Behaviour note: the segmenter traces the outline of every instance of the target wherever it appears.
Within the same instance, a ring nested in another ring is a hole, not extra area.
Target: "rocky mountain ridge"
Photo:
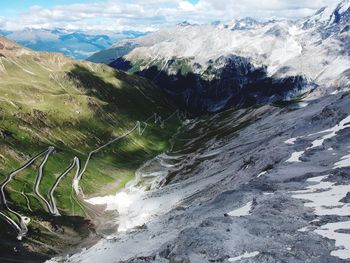
[[[132,31],[113,32],[93,31],[83,31],[67,30],[59,28],[53,29],[42,29],[24,28],[26,29],[14,31],[0,31],[1,34],[25,47],[38,51],[55,52],[59,52],[75,59],[84,59],[99,51],[107,48],[114,43],[122,40],[136,38],[146,34],[142,32]]]
[[[86,204],[81,196],[93,196],[101,193],[116,192],[132,179],[135,172],[142,163],[169,147],[169,140],[179,124],[176,118],[171,118],[160,128],[159,120],[166,118],[176,110],[169,101],[165,100],[158,88],[148,80],[118,71],[104,65],[76,61],[60,53],[36,52],[23,47],[4,37],[0,37],[0,218],[2,226],[0,230],[0,262],[40,262],[52,256],[98,240],[104,233],[115,229],[115,224],[107,221],[111,215]],[[146,123],[141,122],[156,114],[158,122],[150,119]]]
[[[141,38],[116,44],[109,49],[100,53],[95,54],[91,59],[95,62],[110,63],[113,67],[134,72],[153,80],[182,105],[192,109],[200,107],[201,111],[215,111],[232,106],[248,106],[240,104],[235,105],[234,101],[245,93],[245,100],[253,102],[255,97],[271,102],[282,97],[261,96],[257,93],[249,91],[249,86],[237,85],[237,81],[226,78],[217,72],[233,70],[230,74],[224,76],[235,75],[235,64],[242,65],[240,58],[231,66],[232,57],[243,58],[246,63],[244,67],[251,71],[257,68],[263,69],[266,78],[271,78],[274,82],[283,83],[290,78],[299,79],[291,89],[283,95],[282,99],[288,99],[314,89],[313,96],[321,96],[326,93],[348,88],[350,81],[349,71],[350,63],[348,58],[349,42],[349,0],[344,0],[335,7],[321,9],[313,16],[298,22],[284,21],[272,21],[261,23],[249,19],[227,23],[215,23],[207,25],[194,25],[186,24],[160,30]],[[224,87],[219,89],[214,85],[203,85],[202,82],[221,82]],[[220,98],[230,96],[232,103],[227,103]],[[210,95],[201,97],[205,94],[218,94],[218,98],[214,99]],[[195,79],[191,82],[182,81],[187,78]],[[279,93],[280,87],[275,87],[275,94]],[[194,101],[194,105],[189,105],[186,101]],[[266,93],[262,88],[259,92]],[[229,88],[227,83],[233,83]],[[244,75],[241,80],[244,84]],[[169,91],[169,82],[172,87]],[[184,91],[184,85],[188,86]]]

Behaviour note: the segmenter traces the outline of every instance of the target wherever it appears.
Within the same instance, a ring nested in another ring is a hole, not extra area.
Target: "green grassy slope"
[[[87,62],[76,62],[59,54],[31,52],[22,48],[0,37],[0,180],[3,181],[8,174],[22,165],[33,156],[50,146],[56,146],[57,152],[51,156],[44,169],[44,176],[39,190],[46,196],[55,179],[65,170],[75,155],[84,162],[89,152],[131,129],[137,121],[144,121],[155,112],[165,118],[176,110],[164,98],[156,86],[144,79],[117,71],[104,65],[99,65]],[[84,193],[90,196],[111,194],[122,188],[133,176],[136,169],[146,160],[165,150],[171,137],[179,123],[175,120],[170,122],[162,129],[157,125],[149,125],[142,137],[136,132],[125,139],[108,147],[94,156],[90,163],[81,183]],[[17,175],[7,188],[7,193],[11,207],[35,220],[41,221],[40,215],[46,216],[47,212],[45,206],[33,193],[36,170],[42,159],[41,157],[32,167]],[[75,196],[71,186],[75,169],[60,184],[55,194],[59,210],[63,216],[84,216],[88,215]]]

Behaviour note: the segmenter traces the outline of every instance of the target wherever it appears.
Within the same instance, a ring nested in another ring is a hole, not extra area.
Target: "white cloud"
[[[179,6],[180,10],[187,11],[196,11],[197,7],[197,5],[194,5],[187,1],[181,1],[179,4]]]
[[[14,18],[8,19],[0,18],[0,27],[10,30],[22,29],[26,27],[41,28],[48,28],[61,27],[71,29],[83,29],[114,30],[114,31],[127,29],[146,30],[155,29],[162,26],[171,25],[186,20],[193,22],[201,23],[210,22],[216,20],[227,20],[249,16],[262,20],[274,18],[284,18],[295,19],[310,15],[314,13],[318,8],[331,4],[334,5],[339,0],[315,0],[311,1],[297,0],[201,0],[196,4],[192,4],[185,0],[133,0],[129,1],[121,0],[108,0],[94,3],[75,4],[61,5],[46,9],[39,6],[33,6],[25,13],[23,13]]]
[[[0,16],[0,28],[2,28],[6,26],[6,19]]]

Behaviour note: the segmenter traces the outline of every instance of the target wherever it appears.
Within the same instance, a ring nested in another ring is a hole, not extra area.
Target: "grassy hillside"
[[[58,54],[33,52],[22,48],[4,38],[0,38],[0,180],[3,181],[10,172],[17,169],[33,156],[44,150],[49,146],[54,146],[57,150],[55,154],[51,155],[45,167],[40,190],[45,197],[55,180],[67,167],[75,156],[79,157],[83,165],[89,152],[123,134],[134,126],[136,122],[145,120],[155,112],[165,118],[176,110],[164,98],[156,86],[144,79],[117,71],[107,66],[84,62],[76,62]],[[163,129],[156,125],[149,125],[142,137],[136,131],[123,140],[111,145],[94,155],[81,182],[85,194],[90,196],[111,194],[122,188],[133,176],[136,169],[146,160],[165,150],[171,137],[179,123],[173,119]],[[31,218],[30,230],[41,229],[43,220],[49,221],[46,207],[33,192],[37,169],[43,158],[39,158],[32,166],[16,176],[6,189],[10,207]],[[81,216],[87,218],[89,214],[75,195],[72,186],[72,180],[75,172],[74,168],[62,181],[55,192],[55,196],[60,213],[65,217]],[[37,238],[42,235],[36,234]],[[49,249],[45,252],[50,253]]]

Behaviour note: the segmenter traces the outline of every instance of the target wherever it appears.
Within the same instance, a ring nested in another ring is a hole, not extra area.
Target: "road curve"
[[[49,194],[51,210],[55,216],[60,216],[60,214],[57,207],[55,198],[54,197],[54,193],[61,180],[76,166],[76,157],[75,157],[72,162],[66,169],[56,180],[54,184],[50,190],[49,189]]]
[[[8,205],[5,193],[6,186],[12,181],[13,177],[30,166],[41,156],[49,151],[48,149],[44,151],[43,151],[32,158],[28,161],[22,166],[18,169],[12,172],[7,176],[6,180],[2,183],[0,188],[1,200],[4,209],[13,214],[18,218],[19,222],[19,224],[16,223],[16,222],[6,215],[4,213],[0,212],[0,216],[2,217],[15,228],[18,233],[17,237],[20,241],[22,239],[24,235],[28,232],[27,223],[27,218],[23,216],[17,212],[11,209]]]
[[[39,187],[42,179],[43,173],[43,169],[45,165],[48,160],[49,156],[53,153],[54,153],[55,149],[52,145],[48,149],[44,158],[37,170],[37,175],[34,187],[34,191],[37,196],[44,202],[47,207],[50,214],[52,215],[56,215],[51,206],[49,202],[44,198],[40,192]]]
[[[116,138],[109,142],[90,152],[84,165],[83,169],[80,171],[79,165],[80,163],[78,158],[77,163],[77,172],[74,178],[73,183],[73,188],[77,196],[81,196],[84,197],[83,191],[79,185],[80,181],[82,178],[87,169],[89,163],[93,155],[94,154],[95,154],[106,147],[114,143],[123,139],[128,136],[136,130],[138,129],[139,135],[143,135],[144,132],[148,126],[148,122],[153,119],[154,123],[155,124],[159,124],[161,128],[164,128],[165,122],[169,120],[173,117],[175,116],[180,120],[184,118],[186,118],[186,114],[180,111],[181,110],[177,110],[171,114],[165,119],[163,120],[161,116],[159,114],[155,113],[154,113],[148,118],[144,121],[142,123],[145,124],[145,127],[141,127],[141,122],[139,121],[136,122],[135,126],[123,135]]]
[[[2,212],[0,210],[0,216],[12,226],[18,233],[17,239],[21,240],[25,236],[28,231],[27,225],[30,219],[13,210],[8,206],[5,191],[6,186],[10,183],[14,176],[34,163],[34,161],[44,154],[46,154],[43,160],[37,170],[37,175],[34,188],[35,193],[46,205],[50,214],[54,216],[59,216],[60,214],[58,210],[54,196],[54,192],[63,178],[76,166],[76,173],[73,179],[72,187],[78,197],[84,197],[84,193],[79,185],[82,178],[87,169],[89,163],[93,155],[110,145],[127,137],[136,130],[142,135],[148,126],[148,121],[153,119],[155,124],[159,124],[163,128],[166,122],[174,116],[176,116],[180,119],[186,117],[183,113],[178,110],[176,111],[163,120],[161,116],[155,113],[143,122],[144,127],[141,126],[141,122],[137,121],[134,127],[121,136],[118,137],[92,151],[89,153],[83,168],[81,169],[79,157],[74,157],[72,162],[66,169],[55,181],[53,186],[49,191],[49,201],[46,200],[40,192],[39,187],[42,179],[44,166],[47,162],[50,155],[54,153],[55,149],[52,145],[48,149],[40,153],[32,158],[26,163],[23,166],[9,174],[6,179],[1,185],[0,190],[1,201],[4,208],[10,213],[14,214],[19,219],[19,224]]]
[[[123,139],[128,136],[133,132],[140,127],[141,123],[138,121],[137,121],[135,126],[123,135],[121,136],[119,136],[111,141],[90,152],[83,168],[79,174],[78,178],[76,178],[80,181],[85,173],[90,160],[93,154],[95,154],[108,146],[114,143]]]

